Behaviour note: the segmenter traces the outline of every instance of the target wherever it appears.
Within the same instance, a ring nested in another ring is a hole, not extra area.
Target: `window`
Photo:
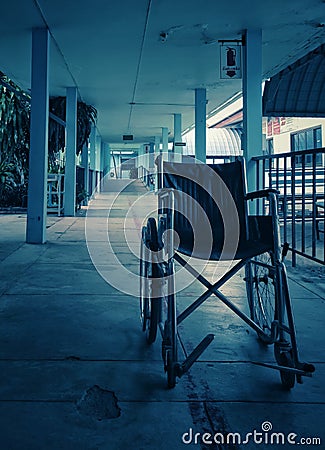
[[[267,155],[271,155],[274,154],[274,143],[273,138],[271,138],[266,140],[266,150],[265,154]],[[276,160],[271,159],[267,159],[265,162],[265,169],[268,170],[271,162],[271,167],[274,167],[275,161]]]
[[[269,138],[271,139],[267,139],[266,144],[266,148],[268,156],[269,155],[274,154],[274,143],[273,138]]]
[[[291,134],[291,150],[292,152],[304,150],[309,150],[323,147],[322,145],[321,127],[314,128],[305,130],[295,133]],[[301,166],[304,158],[306,166],[312,166],[312,155],[296,155],[296,164]],[[322,155],[317,153],[316,158],[316,165],[322,165]]]

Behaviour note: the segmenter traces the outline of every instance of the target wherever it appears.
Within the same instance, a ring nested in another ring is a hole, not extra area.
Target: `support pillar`
[[[196,88],[195,91],[195,158],[200,161],[206,163],[206,88]]]
[[[102,143],[102,147],[103,169],[103,173],[104,177],[110,175],[111,154],[109,143]]]
[[[145,174],[146,176],[148,169],[149,171],[149,160],[150,146],[149,144],[145,144],[143,147],[143,165],[145,169]]]
[[[66,91],[66,144],[66,156],[65,179],[64,208],[64,216],[75,216],[76,198],[76,153],[77,131],[77,91],[76,87],[69,87]]]
[[[138,179],[139,177],[142,181],[143,179],[143,175],[144,157],[144,146],[142,143],[139,147],[138,154],[137,162],[138,172]]]
[[[154,175],[155,171],[155,146],[153,142],[151,142],[149,148],[149,186],[150,190],[154,190],[155,184],[155,179]]]
[[[101,173],[100,175],[101,167],[101,162],[100,164],[101,158],[101,138],[96,129],[95,148],[95,183],[96,193],[100,192],[100,179]]]
[[[182,138],[181,131],[182,127],[181,118],[182,120],[181,114],[174,114],[174,153],[173,158],[175,162],[180,162],[182,161],[183,147],[179,145],[175,145],[182,143]]]
[[[155,161],[160,154],[161,150],[160,148],[161,140],[160,136],[155,136],[154,150],[155,152]],[[154,180],[155,186],[155,191],[158,191],[158,174],[157,167],[155,164],[155,173],[154,177],[155,181]]]
[[[244,156],[246,160],[248,191],[256,190],[255,165],[254,161],[252,161],[252,157],[257,156],[262,154],[262,30],[246,30],[243,39],[244,43],[243,48],[243,146]]]
[[[107,183],[110,178],[110,174],[111,154],[110,147],[108,143],[103,142],[102,145],[102,166],[103,176],[101,185],[103,191],[107,190],[108,183],[107,185]]]
[[[85,191],[89,194],[89,151],[88,146],[86,143],[83,147],[81,157],[81,162],[82,166],[84,169],[84,187]],[[84,201],[84,205],[88,206],[88,199],[87,197]]]
[[[47,194],[48,149],[48,128],[49,106],[49,33],[47,29],[41,28],[32,30],[32,56],[31,79],[31,114],[30,137],[29,171],[28,194],[27,222],[26,233],[26,242],[33,244],[41,244],[46,242]]]
[[[122,174],[123,176],[122,169],[122,152],[120,151],[118,155],[118,166],[119,178],[122,179]]]
[[[162,127],[162,155],[164,160],[167,161],[169,160],[168,155],[168,128],[166,127]]]
[[[150,143],[149,146],[149,170],[151,174],[154,169],[155,165],[155,152],[154,154],[155,148],[154,143]]]
[[[161,141],[160,136],[155,136],[155,151],[156,157],[159,156],[160,152],[160,143]]]
[[[90,143],[89,152],[89,162],[91,173],[90,171],[90,176],[91,192],[89,193],[91,196],[94,194],[96,185],[96,127],[92,124],[89,142]]]

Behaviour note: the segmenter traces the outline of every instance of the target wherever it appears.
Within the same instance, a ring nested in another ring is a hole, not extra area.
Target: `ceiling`
[[[207,88],[207,112],[211,112],[241,89],[241,80],[221,80],[219,74],[219,56],[218,39],[240,39],[244,29],[259,28],[263,29],[263,73],[265,78],[270,77],[325,42],[325,0],[234,0],[230,1],[206,0],[54,0],[12,0],[1,7],[0,22],[0,69],[25,90],[30,90],[30,78],[31,32],[33,27],[48,27],[51,35],[50,95],[65,95],[65,87],[77,86],[79,95],[82,100],[96,107],[98,111],[98,129],[104,142],[123,145],[122,134],[133,134],[135,143],[150,142],[161,133],[161,127],[168,127],[173,136],[173,113],[182,113],[183,130],[194,123],[194,88]]]
[[[266,82],[263,97],[263,111],[265,116],[270,116],[309,117],[325,117],[325,46],[324,44],[281,71]]]

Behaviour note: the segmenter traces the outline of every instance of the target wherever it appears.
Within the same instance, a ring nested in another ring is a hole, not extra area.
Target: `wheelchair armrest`
[[[268,189],[260,190],[248,193],[245,195],[246,200],[251,200],[259,198],[268,197],[269,194],[277,194],[281,193],[277,190],[272,188]]]

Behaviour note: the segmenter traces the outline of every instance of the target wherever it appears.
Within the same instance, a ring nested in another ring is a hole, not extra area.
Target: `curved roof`
[[[221,157],[228,156],[238,156],[242,155],[241,144],[241,140],[242,128],[207,128],[206,133],[206,155],[209,156]],[[183,151],[183,155],[195,155],[195,129],[193,129],[181,137],[186,144]]]
[[[268,116],[315,117],[325,117],[325,44],[319,47],[283,70],[266,82],[263,97],[263,115]]]

